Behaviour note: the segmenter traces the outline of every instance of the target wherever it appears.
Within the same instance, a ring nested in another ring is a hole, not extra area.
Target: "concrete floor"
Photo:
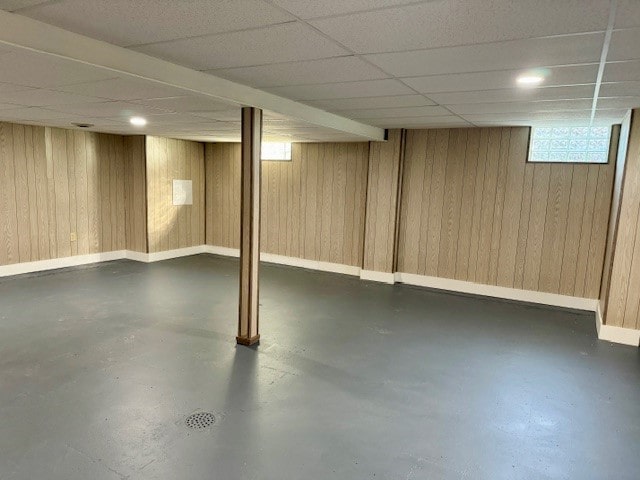
[[[325,479],[640,479],[640,350],[596,340],[593,315],[434,292],[418,288],[372,284],[351,277],[264,265],[261,289],[261,345],[256,349],[235,346],[237,260],[203,255],[151,264],[122,261],[0,280],[0,479],[48,480],[153,479]],[[188,430],[184,418],[199,409],[216,413],[216,425],[204,430]]]

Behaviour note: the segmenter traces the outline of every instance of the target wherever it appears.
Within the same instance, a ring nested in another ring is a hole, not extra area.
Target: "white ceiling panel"
[[[402,77],[516,69],[534,68],[547,66],[592,63],[599,63],[604,37],[603,33],[520,40],[497,43],[412,51],[407,52],[367,55],[364,57],[391,75]]]
[[[402,117],[387,119],[372,118],[368,119],[364,119],[368,123],[385,128],[393,128],[406,126],[406,128],[431,127],[434,128],[448,126],[471,126],[470,124],[460,117],[452,115],[447,116],[442,116],[406,117]]]
[[[613,31],[607,59],[609,61],[614,61],[635,60],[640,59],[640,49],[638,49],[638,45],[640,45],[640,28],[634,28],[630,29]]]
[[[174,41],[135,47],[134,49],[175,63],[199,70],[204,70],[261,65],[273,63],[307,60],[348,55],[348,51],[323,36],[308,26],[298,22],[294,22],[270,27]]]
[[[349,13],[378,9],[412,3],[416,3],[416,0],[351,0],[347,1],[341,0],[325,0],[321,1],[315,0],[274,0],[274,3],[280,6],[295,15],[304,19],[308,19],[325,16],[332,16]]]
[[[464,118],[479,126],[527,125],[554,125],[558,124],[563,125],[570,123],[575,126],[589,125],[591,120],[591,110],[578,111],[547,113],[535,113],[524,115],[515,113],[511,114],[467,115]],[[625,115],[626,110],[606,110],[602,111],[598,111],[595,119],[597,124],[606,124],[619,123]]]
[[[78,116],[80,122],[82,116],[105,117],[121,117],[127,119],[132,116],[140,116],[151,115],[161,113],[167,113],[165,111],[142,105],[116,101],[110,101],[108,102],[93,102],[78,104],[59,105],[50,109],[55,111]]]
[[[121,46],[142,44],[264,26],[293,20],[292,16],[265,1],[258,0],[175,0],[65,0],[48,3],[21,11],[23,15],[81,34]]]
[[[521,89],[515,88],[509,89],[478,91],[447,93],[435,93],[429,95],[433,100],[440,104],[452,105],[457,104],[525,101],[552,100],[559,100],[579,98],[592,98],[595,86],[593,85],[586,85]]]
[[[640,61],[630,61],[626,62],[610,62],[606,64],[603,77],[604,82],[638,81],[640,81]]]
[[[640,2],[637,0],[617,0],[617,4],[615,24],[615,28],[623,28],[640,26]]]
[[[610,3],[602,0],[536,0],[456,0],[452,1],[436,1],[390,9],[315,20],[310,23],[355,52],[363,54],[463,45],[584,32],[603,31],[607,28]]]
[[[434,103],[421,95],[414,94],[412,95],[388,96],[364,97],[317,100],[309,100],[304,102],[311,105],[328,110],[333,110],[338,111],[344,109],[348,110],[356,109],[404,107],[414,107],[419,106],[434,105]]]
[[[29,90],[4,92],[0,91],[0,102],[4,102],[11,103],[23,106],[48,106],[63,105],[73,103],[77,103],[97,101],[99,99],[84,96],[44,89],[31,89]]]
[[[175,96],[182,96],[185,92],[184,90],[154,82],[147,81],[131,77],[132,78],[113,78],[108,80],[63,86],[55,89],[60,91],[111,100],[133,100]]]
[[[403,78],[402,81],[419,92],[426,93],[436,93],[513,88],[516,84],[516,79],[524,72],[520,70],[510,70],[456,74]],[[595,83],[598,71],[598,64],[590,64],[561,67],[554,67],[540,70],[546,75],[544,86],[550,86],[573,85]]]
[[[446,116],[451,114],[448,110],[440,106],[424,106],[420,107],[409,107],[391,108],[371,109],[345,110],[341,111],[341,114],[355,118],[384,118],[407,117]]]
[[[11,92],[19,92],[23,91],[34,90],[30,87],[25,87],[20,85],[16,85],[7,83],[0,83],[0,94]]]
[[[619,97],[607,98],[609,97],[601,97],[598,99],[597,106],[598,109],[628,109],[640,107],[640,91],[637,91],[635,96]]]
[[[633,96],[640,95],[640,81],[630,81],[628,82],[606,83],[602,83],[599,95],[601,97],[616,97]]]
[[[84,121],[84,120],[73,114],[54,111],[38,107],[21,107],[23,108],[6,109],[0,110],[0,120],[9,121],[15,120],[20,121],[35,121],[59,119],[68,121],[70,123],[74,121]]]
[[[523,113],[547,111],[587,110],[592,106],[592,99],[576,99],[574,100],[540,101],[534,102],[516,102],[494,103],[480,103],[472,104],[452,105],[448,106],[449,110],[456,114],[464,116],[471,114],[475,115],[488,114],[517,113],[521,114]]]
[[[276,87],[265,89],[273,93],[297,100],[312,100],[361,97],[401,95],[414,93],[411,89],[400,82],[392,79],[377,80],[328,84]]]
[[[378,68],[355,56],[346,56],[300,62],[280,63],[251,67],[245,67],[230,69],[211,70],[208,73],[258,88],[265,87],[327,83],[380,79],[390,77]]]
[[[33,6],[39,4],[46,3],[50,0],[0,0],[0,10],[13,11],[19,9],[28,7]]]
[[[177,112],[196,112],[205,111],[228,110],[232,104],[206,97],[200,96],[194,96],[185,95],[181,96],[158,98],[153,98],[138,100],[132,100],[132,103],[137,103],[155,108]]]
[[[241,121],[241,109],[230,109],[229,110],[215,111],[207,112],[201,111],[196,114],[200,117],[213,120],[224,121]]]
[[[15,50],[10,53],[3,55],[0,66],[0,82],[10,83],[20,85],[33,87],[50,88],[84,82],[96,81],[114,77],[113,73],[95,67],[50,56],[45,56],[25,50]]]

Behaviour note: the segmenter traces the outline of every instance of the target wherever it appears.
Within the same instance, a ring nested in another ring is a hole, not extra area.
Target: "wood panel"
[[[593,298],[598,298],[604,254],[615,162],[603,165],[559,164],[535,164],[526,162],[529,128],[490,128],[486,129],[466,129],[416,130],[408,132],[404,170],[398,265],[398,271],[509,287]]]
[[[0,229],[2,236],[0,247],[0,265],[125,249],[125,222],[124,185],[125,165],[123,137],[75,130],[0,123]]]
[[[292,162],[262,162],[262,197],[261,250],[268,253],[349,265],[362,265],[367,169],[369,148],[367,143],[336,144],[326,143],[318,144],[292,144]],[[206,144],[207,206],[207,244],[232,248],[239,248],[240,144]]]
[[[366,215],[363,265],[363,269],[389,273],[393,271],[396,240],[396,233],[397,215],[400,185],[400,174],[404,149],[403,131],[397,129],[389,131],[389,137],[387,142],[371,142],[370,146],[367,191],[367,211],[376,214]],[[337,195],[336,200],[342,199]]]
[[[146,140],[146,174],[148,247],[150,253],[201,245],[205,243],[205,195],[204,144],[196,142],[148,136]],[[174,206],[172,199],[173,179],[192,180],[193,190],[193,205]]]
[[[125,188],[125,221],[126,249],[144,253],[148,252],[147,235],[146,159],[145,136],[129,136],[124,138],[124,147],[125,161],[124,166]]]
[[[640,150],[640,110],[634,110],[632,114],[622,183],[618,225],[613,245],[613,258],[607,305],[605,313],[605,324],[627,328],[640,329]]]

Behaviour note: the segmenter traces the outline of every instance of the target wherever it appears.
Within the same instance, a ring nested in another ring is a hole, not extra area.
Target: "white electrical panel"
[[[188,205],[193,205],[192,180],[181,180],[173,179],[173,206]]]

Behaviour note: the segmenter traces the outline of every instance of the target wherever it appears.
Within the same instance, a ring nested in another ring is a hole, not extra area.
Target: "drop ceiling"
[[[0,8],[99,40],[291,99],[370,125],[388,128],[455,127],[571,123],[582,124],[590,122],[599,72],[603,73],[593,120],[599,124],[619,123],[627,110],[640,105],[640,0],[617,0],[614,21],[610,25],[611,3],[605,0],[424,0],[191,0],[185,3],[172,0],[0,0]],[[237,140],[239,132],[239,104],[220,101],[179,89],[20,49],[0,45],[0,119],[65,126],[74,121],[93,122],[98,130],[131,134],[128,116],[135,114],[149,118],[148,133],[194,139]],[[355,141],[355,136],[267,111],[264,136],[273,139]],[[524,70],[544,68],[548,76],[539,88],[521,89],[514,82]],[[607,57],[601,63],[604,45]],[[608,27],[613,27],[607,44]]]

